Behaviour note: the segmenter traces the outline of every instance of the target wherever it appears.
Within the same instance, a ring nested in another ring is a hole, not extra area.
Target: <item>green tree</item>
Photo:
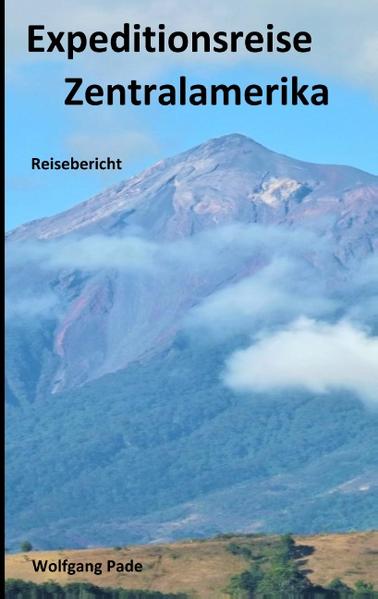
[[[290,558],[294,557],[295,553],[295,541],[291,534],[289,533],[285,534],[280,537],[280,542],[282,547],[282,551],[283,551],[287,554],[288,558]]]
[[[257,565],[253,564],[249,570],[244,571],[240,574],[232,577],[229,585],[226,591],[233,599],[253,599],[255,591],[264,576],[260,568]]]
[[[340,578],[336,578],[330,582],[327,588],[332,591],[336,592],[338,595],[338,599],[348,599],[348,598],[353,596],[353,590],[344,583]]]
[[[308,578],[298,570],[294,562],[277,562],[271,564],[269,569],[265,572],[264,577],[258,585],[256,591],[256,597],[280,599],[301,599],[306,591],[310,590],[312,585]]]
[[[21,542],[20,547],[21,552],[30,552],[33,548],[33,547],[30,541],[26,540],[25,540]]]
[[[371,583],[367,583],[361,580],[358,580],[355,585],[354,596],[359,598],[360,599],[374,599],[378,598],[378,592],[374,591],[374,587]]]

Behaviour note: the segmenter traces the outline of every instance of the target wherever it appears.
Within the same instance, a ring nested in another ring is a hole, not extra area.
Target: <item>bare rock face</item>
[[[9,278],[10,304],[43,302],[32,327],[26,314],[10,319],[9,373],[8,382],[13,397],[26,397],[31,401],[62,390],[74,388],[162,351],[169,346],[191,308],[223,286],[257,270],[265,258],[255,249],[234,252],[235,231],[229,242],[213,248],[212,258],[206,265],[206,248],[213,243],[210,232],[229,227],[257,226],[315,230],[334,245],[332,265],[308,252],[315,269],[327,271],[330,278],[348,268],[350,263],[377,250],[378,202],[378,178],[353,168],[305,163],[274,153],[242,135],[231,135],[210,141],[178,156],[160,162],[142,173],[63,213],[21,226],[8,235],[8,252],[23,255],[16,262],[10,259]],[[35,365],[31,373],[24,365],[32,360]],[[51,298],[52,309],[43,303]]]

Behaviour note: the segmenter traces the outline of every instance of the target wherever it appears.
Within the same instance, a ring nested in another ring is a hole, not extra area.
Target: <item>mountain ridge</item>
[[[214,160],[214,165],[203,166],[206,174],[206,169],[217,168],[219,156],[226,157],[226,167],[229,160],[229,153],[250,154],[252,161],[251,167],[260,168],[259,163],[266,160],[281,163],[281,169],[292,163],[299,170],[307,168],[313,169],[316,174],[323,175],[328,172],[336,181],[336,190],[339,175],[347,176],[348,184],[354,179],[353,186],[365,183],[378,184],[378,177],[350,166],[320,164],[304,162],[270,150],[252,139],[239,134],[229,134],[198,145],[177,155],[160,161],[138,174],[115,185],[85,201],[58,214],[26,223],[9,232],[6,237],[10,240],[26,239],[34,235],[40,239],[49,239],[58,237],[71,232],[79,230],[92,223],[129,209],[136,209],[133,200],[138,191],[138,184],[146,179],[153,177],[161,171],[170,170],[168,181],[181,174],[180,170],[197,162],[194,168],[198,168],[198,163],[205,159]],[[68,219],[67,228],[62,230],[49,230],[49,226],[62,220]],[[109,204],[112,209],[103,213],[100,211]],[[96,216],[85,214],[88,209],[93,210]],[[196,176],[201,175],[201,164],[198,172]],[[70,216],[74,222],[70,225]]]

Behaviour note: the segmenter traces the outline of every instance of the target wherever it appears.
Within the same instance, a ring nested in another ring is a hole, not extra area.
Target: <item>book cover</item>
[[[7,0],[6,11],[6,598],[93,598],[269,599],[378,597],[378,9],[377,1],[221,0],[57,0]]]

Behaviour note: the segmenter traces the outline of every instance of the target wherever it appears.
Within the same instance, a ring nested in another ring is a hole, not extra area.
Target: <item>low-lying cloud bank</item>
[[[190,314],[190,325],[196,328],[204,328],[215,338],[224,338],[230,335],[254,332],[261,327],[286,323],[300,315],[330,317],[340,308],[340,299],[327,288],[325,277],[299,256],[296,258],[286,255],[282,251],[282,257],[273,256],[268,264],[260,266],[256,272],[226,286],[198,305]]]
[[[201,279],[212,293],[198,294],[196,307],[188,316],[185,326],[199,332],[204,329],[216,336],[219,330],[219,319],[223,322],[222,335],[250,331],[263,319],[267,322],[293,318],[301,313],[317,317],[335,310],[337,303],[326,295],[325,281],[332,258],[332,243],[312,231],[273,226],[234,224],[199,233],[188,238],[171,241],[157,241],[146,238],[143,231],[117,236],[94,234],[86,237],[72,236],[57,240],[45,241],[10,242],[7,252],[8,280],[8,317],[45,315],[51,304],[59,305],[59,299],[51,286],[44,288],[49,281],[58,280],[62,274],[79,272],[88,277],[116,271],[131,280],[137,275],[141,285],[150,286],[152,282],[163,287],[170,284],[171,280],[182,281],[183,288],[189,278],[193,281],[193,293],[197,294],[195,287]],[[310,258],[315,255],[323,269],[315,269]]]
[[[370,336],[368,332],[348,322],[340,322],[332,324],[304,318],[300,318],[284,329],[265,335],[261,335],[254,344],[231,355],[227,363],[224,379],[226,385],[235,390],[244,391],[266,392],[279,390],[286,391],[297,389],[318,393],[325,393],[340,390],[352,392],[364,400],[378,405],[378,337]]]
[[[233,224],[198,233],[188,238],[158,242],[144,237],[144,231],[139,229],[132,234],[115,236],[94,234],[83,237],[73,235],[55,240],[42,241],[10,242],[7,259],[9,266],[18,267],[26,262],[36,264],[45,270],[61,268],[84,270],[88,272],[99,269],[116,268],[122,271],[159,269],[168,269],[186,267],[193,271],[205,271],[223,264],[239,264],[242,260],[257,256],[268,262],[275,256],[298,256],[304,252],[309,256],[312,252],[318,255],[328,255],[332,248],[326,240],[312,231],[299,228],[293,229],[282,226],[251,224]],[[310,253],[309,247],[313,248]]]

